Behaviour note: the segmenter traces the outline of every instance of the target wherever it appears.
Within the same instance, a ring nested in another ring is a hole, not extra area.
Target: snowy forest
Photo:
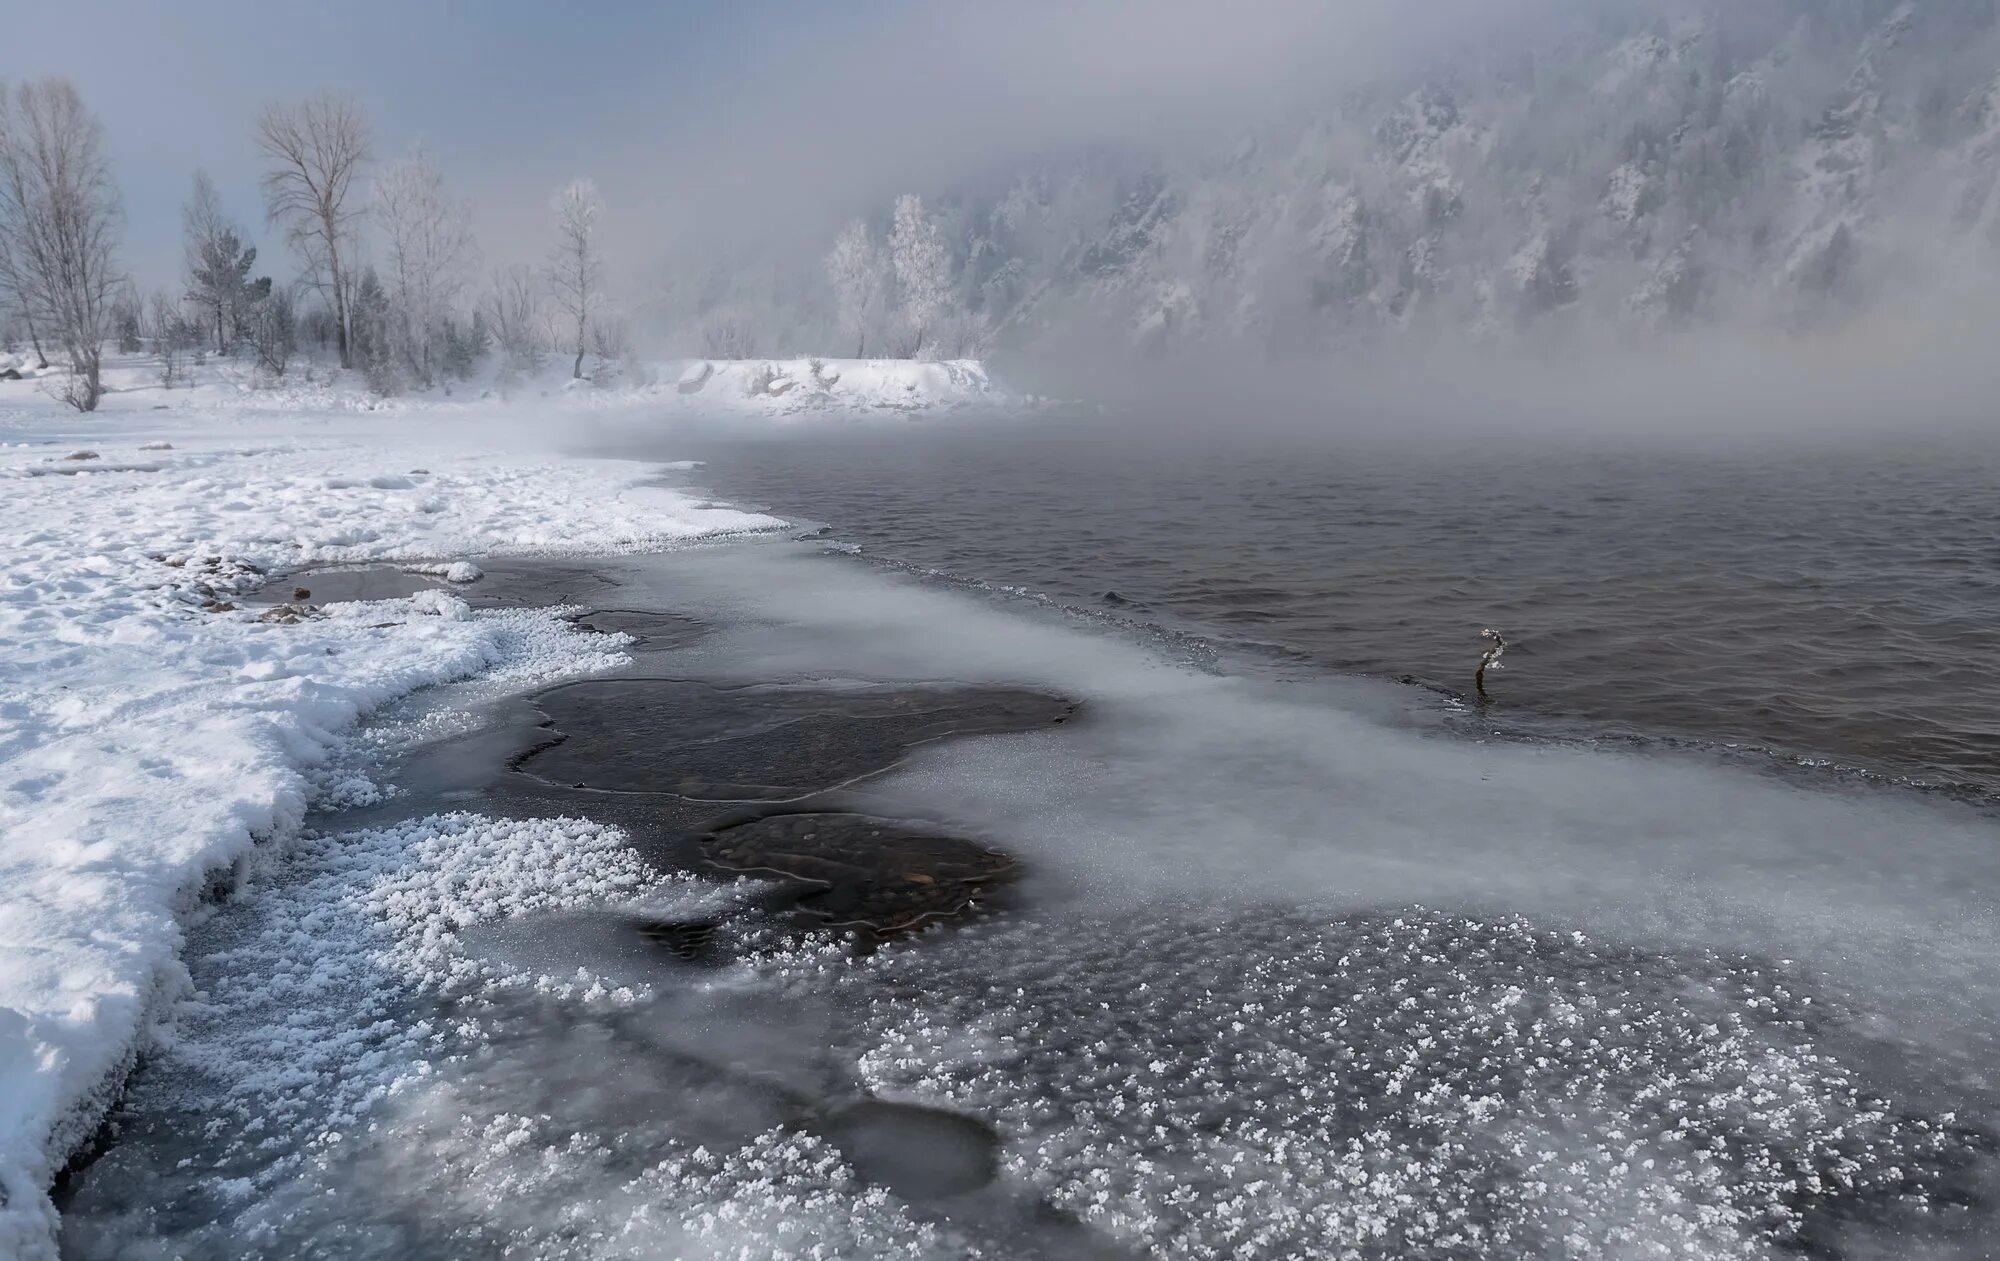
[[[1614,326],[1635,336],[1708,322],[1800,331],[1956,286],[1967,292],[1994,278],[2000,250],[2000,34],[1991,0],[1758,0],[1693,5],[1651,1],[1575,5],[1372,83],[1344,84],[1321,103],[1214,144],[1161,152],[1088,150],[1053,154],[965,186],[888,199],[840,232],[826,261],[827,284],[796,266],[773,287],[729,294],[725,302],[750,323],[821,341],[832,323],[850,352],[879,344],[900,353],[930,335],[955,354],[1115,328],[1136,348],[1227,342],[1272,355],[1328,353],[1408,335],[1496,340]],[[667,326],[698,319],[711,294],[669,312]]]
[[[440,386],[488,362],[523,373],[559,355],[575,378],[613,376],[633,354],[734,359],[781,354],[966,359],[1096,341],[1139,353],[1220,344],[1272,358],[1325,357],[1411,336],[1492,343],[1610,330],[1629,337],[1704,325],[1805,333],[1893,304],[1978,294],[2000,258],[2000,27],[1992,0],[1615,0],[1556,7],[1365,75],[1330,78],[1320,96],[1231,133],[1171,143],[1043,143],[936,186],[881,189],[863,205],[829,206],[817,227],[726,245],[684,234],[649,257],[606,257],[597,185],[583,177],[549,194],[538,265],[487,266],[445,159],[422,145],[382,154],[364,102],[334,92],[272,105],[248,126],[265,161],[262,224],[232,223],[206,175],[189,171],[184,275],[149,291],[120,271],[118,187],[89,107],[62,81],[10,86],[0,131],[0,343],[77,365],[65,387],[78,407],[94,406],[102,347],[157,349],[168,382],[196,355],[233,355],[275,379],[299,362],[357,370],[381,393]]]

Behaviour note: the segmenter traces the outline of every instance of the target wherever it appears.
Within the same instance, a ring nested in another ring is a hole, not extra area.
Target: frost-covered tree
[[[938,224],[926,212],[920,196],[905,194],[895,202],[889,246],[890,259],[897,285],[902,331],[902,356],[913,357],[930,350],[940,322],[950,313],[953,300],[951,260]]]
[[[703,353],[712,359],[747,359],[756,356],[760,349],[757,324],[750,314],[738,306],[719,306],[705,313],[702,320],[701,333]]]
[[[149,301],[146,332],[159,363],[160,382],[163,388],[171,389],[185,382],[189,352],[201,342],[202,330],[198,325],[187,319],[181,302],[175,296],[165,292],[155,292]]]
[[[518,371],[531,369],[536,365],[546,340],[545,317],[542,305],[541,284],[532,269],[523,265],[496,270],[482,307],[488,326],[505,359],[508,368]]]
[[[351,323],[350,336],[352,365],[363,373],[371,390],[385,396],[397,393],[402,386],[393,307],[376,271],[372,266],[363,269],[356,283],[349,314]]]
[[[62,399],[82,412],[94,410],[101,396],[101,355],[123,279],[115,264],[121,213],[102,153],[102,128],[67,81],[54,79],[21,85],[9,104],[0,92],[0,289],[36,330],[55,339],[69,360],[69,371],[59,388]]]
[[[888,308],[890,277],[886,261],[865,220],[856,218],[839,234],[824,262],[835,299],[838,324],[843,334],[853,340],[855,357],[865,357],[871,336],[879,330]]]
[[[189,300],[202,314],[202,327],[212,331],[217,354],[227,351],[227,331],[244,319],[250,305],[269,292],[269,279],[253,280],[250,274],[257,257],[256,249],[244,243],[222,208],[213,183],[204,171],[196,170],[193,192],[183,211],[185,260]]]
[[[492,345],[493,335],[484,312],[475,308],[470,318],[446,317],[441,340],[440,365],[444,373],[461,381],[469,379]]]
[[[143,349],[144,323],[143,300],[128,278],[119,288],[113,303],[111,322],[120,352],[126,354],[138,353]]]
[[[419,381],[427,385],[435,381],[439,346],[467,279],[474,257],[469,204],[447,193],[442,175],[421,143],[408,157],[390,165],[376,180],[376,216],[385,240],[388,286],[399,350]]]
[[[244,335],[255,356],[259,369],[274,378],[284,375],[297,348],[298,324],[294,300],[289,289],[279,288],[266,293],[244,312]]]
[[[348,302],[353,279],[350,273],[358,208],[349,204],[353,181],[369,155],[369,132],[359,106],[348,99],[326,93],[295,105],[269,105],[259,116],[256,139],[269,164],[262,182],[269,219],[283,223],[308,279],[333,313],[335,338],[342,367],[352,367]]]
[[[573,332],[574,359],[573,378],[580,379],[591,326],[602,304],[600,247],[597,236],[602,204],[594,180],[577,178],[558,192],[551,204],[556,217],[557,239],[548,264],[548,283],[553,303]]]

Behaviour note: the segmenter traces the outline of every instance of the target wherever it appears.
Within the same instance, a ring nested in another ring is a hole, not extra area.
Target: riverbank
[[[0,577],[0,962],[0,1255],[45,1253],[55,1228],[45,1189],[70,1152],[94,1129],[151,1025],[177,990],[182,928],[255,848],[288,845],[312,801],[380,790],[327,773],[364,715],[420,688],[479,673],[523,684],[607,668],[619,654],[544,610],[471,610],[449,584],[392,605],[320,604],[301,594],[294,614],[247,606],[245,595],[268,575],[325,565],[389,561],[446,568],[473,555],[597,553],[653,548],[781,524],[660,488],[649,466],[488,453],[477,424],[341,436],[337,417],[308,415],[261,429],[139,412],[76,418],[47,408],[0,416],[0,536],[9,543]]]

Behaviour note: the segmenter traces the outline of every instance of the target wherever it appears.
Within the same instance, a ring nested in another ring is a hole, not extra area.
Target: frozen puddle
[[[114,1140],[68,1195],[65,1253],[79,1257],[838,1256],[1833,1257],[1984,1256],[1993,1229],[1998,837],[1990,817],[1902,795],[1809,790],[1703,762],[1452,740],[1367,716],[1394,702],[1363,684],[1285,689],[1187,670],[1105,632],[1006,611],[790,544],[759,543],[552,573],[645,633],[631,677],[567,685],[534,700],[549,728],[451,780],[460,812],[326,829],[276,881],[198,926],[187,957],[197,995],[134,1084]]]

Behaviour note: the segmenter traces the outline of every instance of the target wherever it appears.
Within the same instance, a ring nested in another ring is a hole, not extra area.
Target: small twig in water
[[[1484,679],[1488,669],[1498,670],[1504,668],[1501,664],[1501,658],[1507,646],[1503,636],[1496,630],[1488,628],[1481,631],[1481,638],[1489,642],[1489,646],[1483,654],[1475,674],[1475,686],[1479,697],[1483,700],[1487,699]]]

